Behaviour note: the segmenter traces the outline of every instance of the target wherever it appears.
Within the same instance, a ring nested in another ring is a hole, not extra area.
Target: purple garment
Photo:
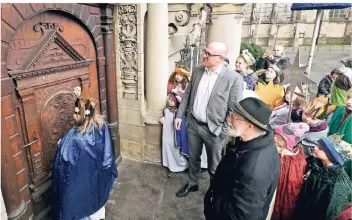
[[[245,76],[243,74],[242,77],[243,75],[243,80],[246,82],[247,86],[248,89],[254,91],[255,87],[255,81],[253,75],[249,74]]]
[[[328,125],[326,120],[325,120],[320,123],[314,126],[310,126],[310,128],[309,132],[319,132],[324,130],[328,128]]]
[[[292,122],[299,123],[297,122],[302,122],[303,109],[301,108],[293,108],[291,114],[291,118]]]

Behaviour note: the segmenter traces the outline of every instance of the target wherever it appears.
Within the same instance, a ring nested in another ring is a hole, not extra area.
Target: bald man
[[[211,42],[204,51],[202,65],[198,66],[193,69],[191,79],[183,96],[175,121],[175,127],[179,131],[183,115],[187,114],[187,128],[189,151],[189,178],[188,183],[181,188],[176,194],[177,197],[185,197],[191,192],[198,191],[198,180],[201,167],[201,156],[203,144],[205,145],[208,161],[208,171],[211,179],[221,159],[221,151],[228,138],[228,126],[226,118],[230,113],[229,104],[237,102],[242,99],[243,89],[243,78],[237,73],[224,65],[224,59],[227,55],[228,51],[227,46],[221,42]]]

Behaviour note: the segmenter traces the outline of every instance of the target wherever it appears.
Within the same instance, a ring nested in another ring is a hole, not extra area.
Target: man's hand
[[[175,121],[175,126],[176,130],[180,130],[181,126],[182,119],[178,118],[176,118]]]

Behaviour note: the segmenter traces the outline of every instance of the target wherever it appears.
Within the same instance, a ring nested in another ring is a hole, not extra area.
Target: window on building
[[[290,3],[278,3],[277,6],[276,17],[278,22],[286,22],[290,21],[291,17],[291,12],[292,14],[291,8],[292,4]]]
[[[261,17],[262,21],[269,21],[271,20],[271,16],[273,7],[273,4],[271,3],[265,3],[261,4],[258,4],[258,8],[259,16],[261,11]]]
[[[250,22],[251,15],[252,11],[252,4],[246,4],[243,9],[244,18],[244,22]]]
[[[330,10],[329,14],[329,18],[335,19],[340,18],[345,18],[345,10],[349,10],[347,9],[334,9]]]

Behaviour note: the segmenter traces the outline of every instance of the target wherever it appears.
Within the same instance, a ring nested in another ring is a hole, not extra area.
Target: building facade
[[[216,41],[223,41],[229,46],[229,60],[235,60],[239,54],[241,37],[242,21],[243,16],[242,9],[244,4],[164,4],[119,4],[115,11],[116,22],[115,35],[119,37],[117,45],[117,61],[116,65],[118,82],[118,101],[119,123],[121,153],[123,157],[139,161],[161,164],[161,134],[162,126],[159,121],[163,116],[163,110],[166,104],[167,88],[167,82],[170,75],[177,65],[186,65],[190,69],[201,62],[203,50],[207,42]],[[132,18],[126,22],[127,17]]]
[[[317,10],[297,11],[291,11],[290,9],[292,4],[286,3],[264,3],[260,4],[255,3],[251,4],[247,4],[244,8],[244,16],[242,36],[242,41],[247,43],[250,42],[256,43],[262,46],[267,46],[271,47],[277,43],[285,46],[294,47],[302,45],[310,45],[315,24]],[[344,9],[324,10],[323,19],[320,25],[318,43],[321,44],[339,45],[344,44],[351,44],[351,39],[352,29],[351,25],[352,21],[352,17],[351,8]]]
[[[113,142],[115,155],[119,164],[122,157],[140,161],[161,164],[161,126],[160,122],[166,102],[166,90],[169,76],[176,66],[184,66],[191,69],[201,61],[204,47],[208,41],[224,41],[229,47],[229,60],[235,60],[239,53],[242,27],[243,9],[244,4],[137,4],[26,4],[2,4],[1,25],[1,132],[1,189],[8,219],[46,219],[51,208],[50,203],[51,169],[58,141],[72,125],[71,120],[74,107],[73,87],[82,86],[82,96],[92,97],[98,100],[100,112],[106,116]]]

